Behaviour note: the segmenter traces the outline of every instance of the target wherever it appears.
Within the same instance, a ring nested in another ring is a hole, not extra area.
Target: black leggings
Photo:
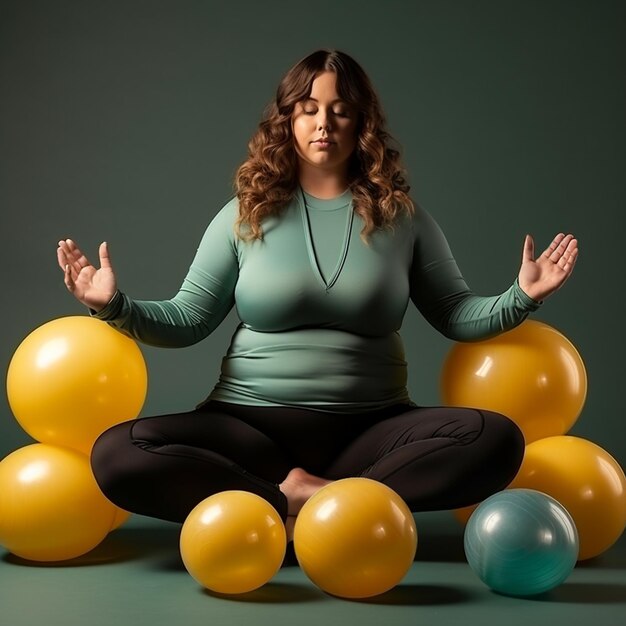
[[[313,474],[329,479],[360,476],[378,480],[395,490],[414,511],[451,509],[476,503],[507,486],[521,465],[524,449],[523,434],[511,420],[495,412],[465,408],[396,406],[362,414],[342,414],[288,407],[260,407],[211,402],[192,412],[144,418],[120,424],[106,431],[97,441],[92,452],[92,468],[102,491],[116,505],[131,512],[182,523],[192,508],[209,495],[226,490],[244,490],[260,495],[273,505],[284,520],[287,516],[287,499],[277,486],[293,467],[301,467]]]

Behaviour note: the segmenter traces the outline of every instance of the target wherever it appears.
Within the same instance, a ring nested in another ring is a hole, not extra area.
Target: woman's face
[[[292,124],[295,145],[300,167],[312,166],[334,172],[346,171],[349,159],[356,145],[357,112],[339,97],[336,87],[336,76],[334,72],[326,71],[317,76],[314,80],[309,98],[296,104],[293,115]]]

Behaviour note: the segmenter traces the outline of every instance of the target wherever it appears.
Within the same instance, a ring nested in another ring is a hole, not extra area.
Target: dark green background
[[[85,313],[66,292],[54,257],[57,239],[72,236],[95,258],[99,241],[108,240],[122,290],[139,299],[167,298],[177,291],[207,222],[230,197],[233,172],[246,155],[246,145],[281,76],[294,62],[319,47],[337,47],[356,57],[370,75],[383,101],[391,130],[403,147],[415,198],[433,214],[444,229],[467,280],[477,293],[491,294],[505,290],[517,275],[524,234],[531,231],[541,250],[558,230],[572,231],[580,238],[581,254],[573,278],[534,315],[562,331],[579,348],[588,369],[588,400],[573,433],[591,439],[609,451],[624,465],[626,458],[624,427],[623,245],[625,185],[625,2],[615,1],[413,1],[215,2],[187,1],[41,2],[5,0],[0,5],[0,202],[3,303],[1,357],[3,377],[13,352],[27,333],[55,317]],[[204,397],[213,384],[236,320],[232,314],[206,342],[180,351],[144,349],[150,372],[150,388],[143,414],[185,410]],[[411,305],[403,329],[410,365],[410,389],[416,402],[437,404],[439,370],[450,343],[425,323]],[[0,409],[0,456],[31,441],[14,421],[4,396]]]

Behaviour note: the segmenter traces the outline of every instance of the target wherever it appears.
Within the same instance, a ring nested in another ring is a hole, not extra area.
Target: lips
[[[310,142],[315,146],[319,146],[320,150],[325,150],[331,147],[335,143],[334,141],[330,141],[327,139],[318,139],[315,141]]]

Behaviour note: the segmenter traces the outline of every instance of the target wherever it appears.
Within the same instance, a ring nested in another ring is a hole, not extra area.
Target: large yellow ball
[[[71,449],[44,444],[33,444],[14,451],[0,462],[0,544],[16,555],[33,561],[56,561],[69,559],[85,554],[99,544],[109,533],[116,514],[116,507],[105,498],[93,477],[88,458],[84,455]]]
[[[513,330],[484,341],[455,344],[445,359],[441,375],[441,394],[444,405],[475,407],[499,412],[514,420],[523,432],[527,443],[546,437],[566,434],[577,420],[583,408],[587,391],[587,375],[582,358],[570,341],[554,328],[542,322],[527,320]]]
[[[9,365],[7,377],[7,394],[12,411],[23,429],[37,441],[71,447],[89,455],[96,438],[108,428],[118,423],[137,417],[145,400],[147,385],[146,365],[140,350],[135,342],[103,322],[86,316],[56,319],[41,326],[28,335],[16,350]]]
[[[189,513],[181,529],[180,542],[181,557],[188,572],[199,584],[215,592],[226,594],[238,594],[255,590],[269,581],[281,567],[286,551],[286,531],[279,514],[266,500],[253,493],[233,490],[212,495],[201,502]]]
[[[348,478],[331,483],[320,490],[306,502],[297,517],[294,530],[294,548],[299,564],[308,577],[323,590],[335,596],[349,598],[362,598],[381,594],[398,584],[412,565],[417,545],[417,532],[411,511],[399,495],[382,483],[364,478]]]
[[[529,488],[544,492],[559,501],[570,513],[578,530],[580,546],[579,561],[600,555],[615,543],[626,527],[626,478],[623,470],[614,458],[598,445],[582,438],[570,436],[555,436],[533,442],[527,446],[521,468],[509,488]]]
[[[119,528],[127,522],[131,518],[131,513],[121,508],[115,507],[115,516],[112,523],[111,531],[115,530]]]

